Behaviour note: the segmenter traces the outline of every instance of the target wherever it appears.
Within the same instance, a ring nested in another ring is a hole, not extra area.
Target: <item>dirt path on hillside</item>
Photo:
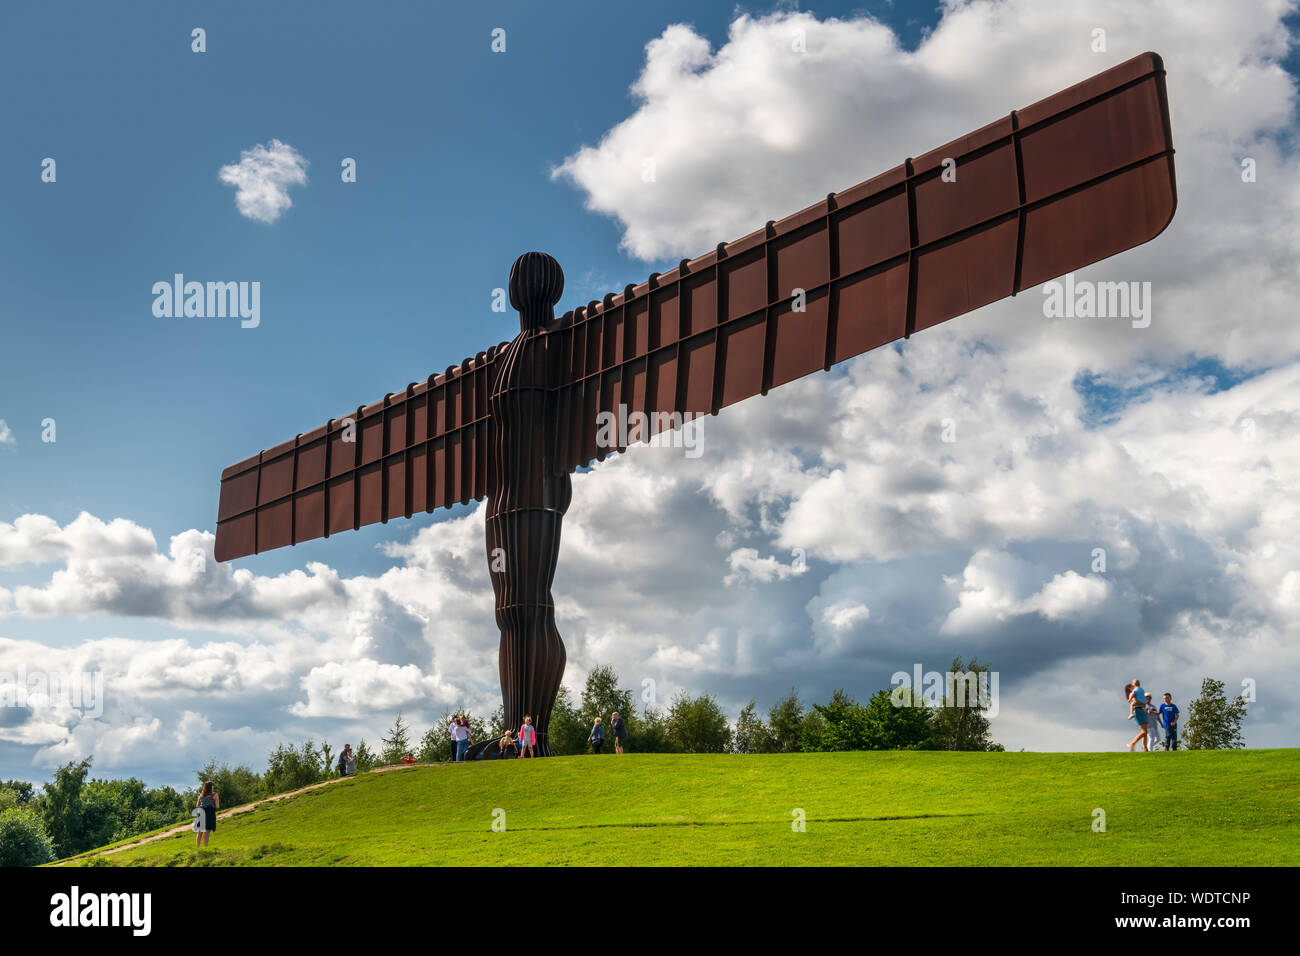
[[[112,854],[185,833],[193,833],[192,824],[186,823],[158,833],[112,847],[88,852],[59,862],[55,865],[62,866],[95,856]],[[217,816],[218,821],[227,819],[235,815],[247,812],[264,805],[278,801],[309,791],[341,783],[350,778],[338,777],[295,790],[275,795],[219,812]],[[445,765],[438,763],[418,763],[406,765],[399,764],[374,769],[366,773],[379,773],[423,767],[439,767]]]

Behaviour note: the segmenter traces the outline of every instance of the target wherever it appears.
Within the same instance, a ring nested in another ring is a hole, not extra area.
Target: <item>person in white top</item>
[[[467,719],[463,716],[454,719],[449,731],[454,747],[454,761],[462,761],[469,746],[472,742],[470,730]]]
[[[1148,720],[1147,724],[1149,749],[1154,753],[1160,742],[1160,731],[1161,723],[1160,714],[1150,695],[1148,695],[1147,710]]]

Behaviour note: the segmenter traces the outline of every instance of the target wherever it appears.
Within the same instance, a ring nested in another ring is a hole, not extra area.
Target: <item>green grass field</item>
[[[360,776],[275,802],[220,822],[210,847],[197,852],[190,833],[75,862],[118,865],[535,865],[1300,865],[1300,749],[1139,754],[921,753],[883,752],[761,756],[627,755],[418,767]],[[1093,832],[1095,808],[1105,810],[1105,832]],[[806,833],[792,829],[796,808],[806,815]],[[505,832],[492,831],[495,809],[504,810]]]

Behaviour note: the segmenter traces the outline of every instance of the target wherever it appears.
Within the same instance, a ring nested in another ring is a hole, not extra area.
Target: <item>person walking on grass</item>
[[[525,716],[524,722],[519,731],[519,746],[520,750],[519,759],[523,759],[526,755],[532,758],[536,757],[535,749],[536,739],[535,727],[531,724],[531,716]]]
[[[459,716],[453,719],[449,729],[449,734],[452,741],[454,762],[460,762],[468,746],[469,730],[465,718]]]
[[[599,755],[605,738],[605,729],[600,717],[596,717],[590,734],[588,740],[592,745],[594,754]]]
[[[1139,702],[1138,692],[1140,688],[1136,682],[1125,686],[1125,693],[1129,707],[1129,717],[1137,723],[1137,735],[1127,744],[1127,748],[1131,753],[1136,745],[1140,740],[1144,751],[1148,751],[1147,740],[1148,736],[1147,723],[1148,719],[1146,711],[1144,698]]]
[[[200,794],[196,802],[195,812],[197,817],[196,848],[208,846],[211,833],[215,832],[217,813],[219,809],[219,797],[213,781],[205,781]]]
[[[613,712],[611,719],[611,730],[613,735],[615,752],[618,756],[624,754],[624,747],[627,737],[627,729],[624,721],[618,712]]]
[[[1169,692],[1165,692],[1159,710],[1161,721],[1165,729],[1165,736],[1164,747],[1166,751],[1178,749],[1177,725],[1180,711],[1172,702],[1172,697]]]
[[[1146,708],[1148,719],[1147,725],[1149,738],[1148,742],[1150,751],[1154,752],[1158,747],[1160,743],[1161,716],[1153,697],[1149,695]]]
[[[345,746],[339,755],[337,767],[338,771],[340,777],[346,777],[355,767],[355,758],[350,744],[345,744]]]
[[[472,745],[472,732],[467,717],[463,716],[460,719],[460,725],[461,735],[458,741],[456,759],[458,761],[463,761],[468,748]]]

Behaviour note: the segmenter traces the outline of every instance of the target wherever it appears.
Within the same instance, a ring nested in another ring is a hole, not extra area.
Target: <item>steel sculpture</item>
[[[552,257],[535,251],[518,258],[510,273],[509,296],[520,317],[520,335],[224,470],[221,480],[215,559],[225,561],[424,511],[487,499],[486,539],[501,639],[499,665],[506,721],[513,727],[532,714],[545,755],[550,712],[565,668],[565,651],[556,626],[551,589],[573,471],[650,434],[601,441],[600,414],[646,415],[652,435],[695,414],[708,414],[1148,241],[1167,226],[1177,206],[1172,141],[1162,60],[1148,52],[1025,108],[713,251],[554,319],[553,308],[563,292],[563,272]]]

